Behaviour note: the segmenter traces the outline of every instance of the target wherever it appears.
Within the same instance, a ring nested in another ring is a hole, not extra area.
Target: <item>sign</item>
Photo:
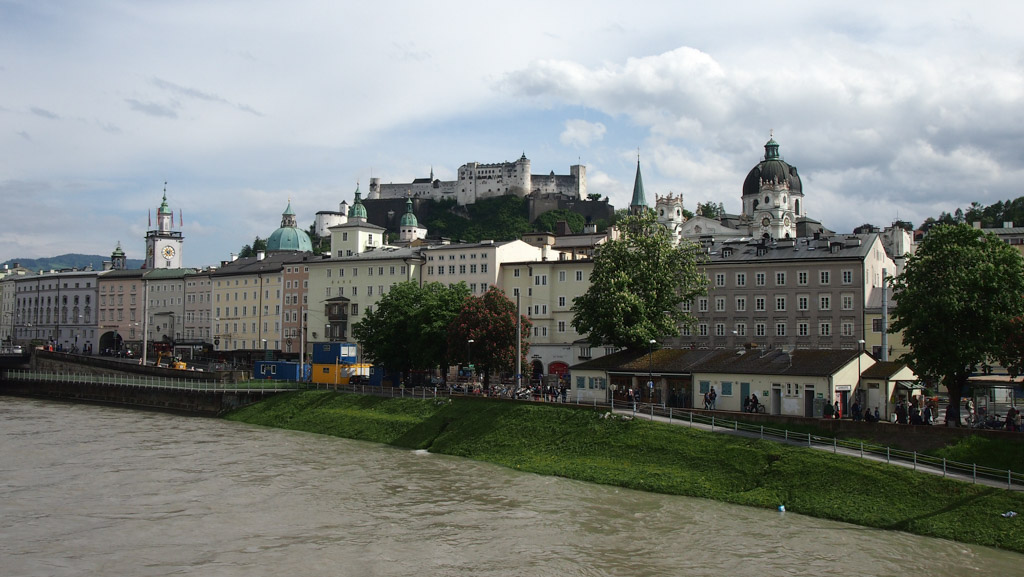
[[[836,391],[850,391],[852,390],[852,386],[850,385],[836,385],[835,388]]]

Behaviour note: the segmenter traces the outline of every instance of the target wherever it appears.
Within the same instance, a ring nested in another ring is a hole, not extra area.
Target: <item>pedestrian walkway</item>
[[[672,410],[646,404],[625,408],[617,404],[613,409],[614,413],[703,430],[711,432],[749,438],[766,440],[879,462],[966,482],[1016,491],[1024,491],[1024,474],[1010,471],[1001,471],[972,464],[955,463],[921,454],[861,443],[851,443],[828,437],[821,437],[806,433],[797,433],[769,427],[738,422],[729,415],[707,415],[685,410]]]

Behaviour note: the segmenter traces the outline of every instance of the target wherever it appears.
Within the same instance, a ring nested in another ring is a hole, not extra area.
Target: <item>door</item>
[[[804,396],[804,407],[805,417],[814,417],[814,389],[805,389]]]
[[[781,400],[782,396],[781,391],[781,385],[777,388],[773,387],[771,394],[771,405],[770,409],[772,415],[781,415]]]
[[[745,382],[740,383],[741,392],[741,401],[742,405],[741,410],[745,411],[747,409],[746,404],[748,398],[750,394],[750,383]]]

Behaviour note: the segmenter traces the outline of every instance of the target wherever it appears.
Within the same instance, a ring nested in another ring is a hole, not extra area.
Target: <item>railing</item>
[[[633,404],[632,407],[619,405],[618,409],[630,411],[634,414],[665,419],[670,423],[675,423],[708,427],[713,431],[730,431],[760,438],[777,440],[803,446],[831,449],[833,453],[865,458],[908,466],[914,470],[920,469],[944,476],[954,476],[976,483],[981,479],[1006,484],[1007,489],[1024,488],[1024,473],[986,467],[971,463],[962,463],[932,456],[914,451],[908,451],[857,441],[851,441],[747,423],[718,416],[650,404],[643,405]]]
[[[188,391],[217,391],[264,390],[268,392],[293,390],[307,388],[307,384],[303,383],[279,381],[253,381],[242,383],[222,383],[217,381],[183,378],[158,377],[128,374],[116,375],[104,375],[26,370],[7,370],[6,379],[13,381],[38,381],[56,383],[79,383],[129,387],[170,389]]]

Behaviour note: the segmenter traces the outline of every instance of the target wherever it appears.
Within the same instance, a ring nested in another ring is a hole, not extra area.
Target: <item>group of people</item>
[[[758,412],[758,410],[760,403],[757,395],[752,393],[744,401],[744,412],[754,413]]]
[[[717,393],[715,390],[714,386],[711,386],[709,391],[705,392],[704,397],[704,410],[715,410],[716,407]]]

